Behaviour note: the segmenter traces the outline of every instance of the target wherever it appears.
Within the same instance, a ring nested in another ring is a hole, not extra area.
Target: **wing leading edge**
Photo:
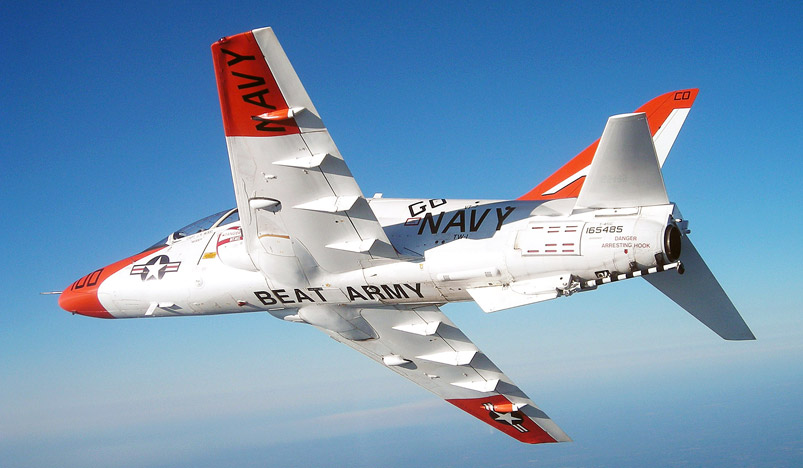
[[[354,340],[325,328],[317,327],[336,340],[357,350],[495,428],[522,442],[534,444],[571,441],[569,437],[542,411],[453,323],[435,306],[397,306],[359,309],[359,313],[374,331],[377,339]],[[337,306],[346,309],[355,309],[347,306]]]

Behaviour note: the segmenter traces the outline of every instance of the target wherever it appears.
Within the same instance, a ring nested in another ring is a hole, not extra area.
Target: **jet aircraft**
[[[284,321],[309,324],[519,441],[541,443],[569,441],[569,437],[439,309],[444,303],[473,300],[487,313],[595,290],[612,282],[641,276],[725,340],[752,340],[752,333],[689,239],[688,221],[667,196],[661,169],[699,91],[694,88],[662,94],[630,114],[610,116],[600,138],[536,187],[515,200],[365,198],[270,27],[220,39],[211,46],[237,207],[215,214],[175,231],[144,251],[91,272],[68,286],[60,295],[59,306],[72,313],[101,318],[167,317],[266,311]]]

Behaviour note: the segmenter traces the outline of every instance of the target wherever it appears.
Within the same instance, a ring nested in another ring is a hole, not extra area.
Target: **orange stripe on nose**
[[[101,303],[98,297],[98,289],[104,280],[113,274],[130,265],[134,262],[155,252],[155,248],[131,257],[121,260],[91,273],[79,279],[66,288],[61,294],[58,301],[61,308],[71,313],[100,318],[115,318]]]

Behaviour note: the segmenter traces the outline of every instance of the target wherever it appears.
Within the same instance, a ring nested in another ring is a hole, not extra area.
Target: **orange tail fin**
[[[698,94],[699,89],[687,89],[666,93],[651,100],[640,107],[635,112],[643,112],[647,114],[650,131],[653,137],[660,164],[662,165],[690,109]],[[590,164],[596,151],[599,141],[598,139],[529,192],[518,198],[520,200],[544,200],[577,197],[582,187]]]

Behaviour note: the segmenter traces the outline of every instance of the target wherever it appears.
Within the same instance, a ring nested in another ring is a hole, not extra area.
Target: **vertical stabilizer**
[[[635,112],[639,113],[644,112],[647,116],[657,153],[659,164],[663,165],[685,121],[698,94],[699,89],[684,89],[670,92],[659,96],[640,106]],[[527,193],[518,198],[522,200],[542,200],[568,198],[576,198],[579,193],[588,174],[588,170],[599,143],[598,139],[569,161],[562,167]]]

